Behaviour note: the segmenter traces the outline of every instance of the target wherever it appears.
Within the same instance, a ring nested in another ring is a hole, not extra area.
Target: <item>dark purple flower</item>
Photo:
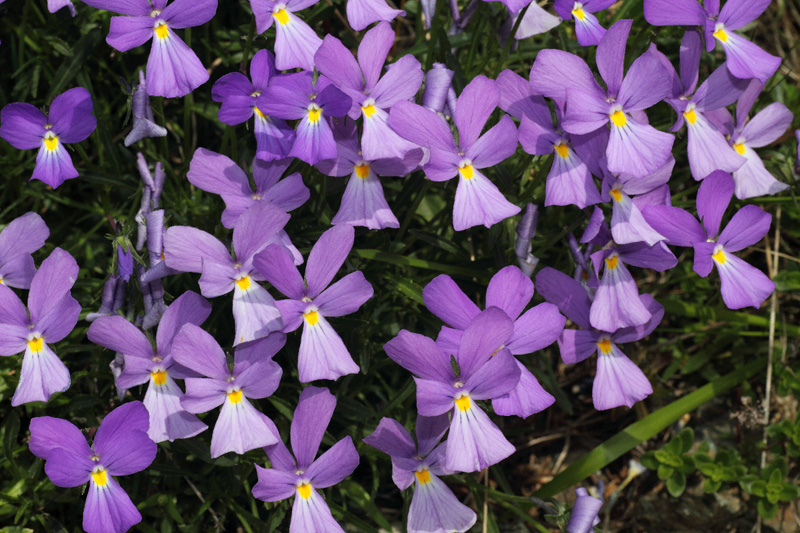
[[[217,0],[175,0],[167,7],[167,0],[83,0],[92,7],[126,15],[111,18],[110,31],[105,41],[121,53],[137,47],[153,38],[153,43],[147,65],[146,85],[148,94],[170,98],[184,96],[210,79],[208,73],[193,50],[186,45],[174,31],[204,24],[213,18],[217,9]]]
[[[70,373],[49,345],[66,338],[76,325],[82,306],[71,296],[70,291],[78,276],[79,268],[74,258],[67,251],[57,248],[42,263],[31,282],[27,309],[16,294],[10,289],[0,286],[0,355],[9,356],[25,351],[18,385],[12,400],[12,406],[35,401],[47,401],[54,392],[64,392],[70,385]]]
[[[74,167],[71,158],[64,145],[84,141],[96,129],[96,118],[92,115],[93,105],[89,92],[81,87],[75,87],[56,97],[51,104],[48,116],[32,105],[25,103],[11,103],[4,107],[0,113],[0,136],[16,148],[22,150],[38,149],[36,165],[31,179],[38,179],[54,188],[60,186],[65,180],[78,177],[78,171]]]
[[[492,182],[481,173],[480,169],[491,167],[510,157],[517,148],[517,132],[511,117],[503,116],[498,124],[481,136],[481,131],[500,100],[500,94],[494,81],[482,76],[477,76],[465,87],[458,100],[454,113],[454,122],[459,132],[459,141],[457,146],[447,122],[435,112],[407,101],[396,102],[390,114],[390,125],[398,134],[422,147],[430,149],[430,158],[423,168],[428,178],[434,181],[446,181],[459,176],[453,213],[453,225],[456,232],[481,224],[488,227],[518,213],[521,208],[509,202]]]
[[[450,532],[465,532],[475,524],[477,517],[474,511],[460,502],[439,476],[453,474],[444,465],[446,443],[437,445],[449,426],[448,416],[426,417],[417,415],[416,421],[417,446],[409,433],[396,419],[382,418],[376,430],[370,435],[364,438],[363,442],[389,455],[392,461],[392,477],[396,486],[402,491],[414,483],[415,487],[408,513],[408,521],[407,528],[409,533]]]
[[[333,518],[329,508],[318,491],[341,482],[353,472],[359,463],[359,457],[350,436],[346,436],[315,460],[319,447],[336,405],[336,399],[327,389],[308,386],[302,392],[291,423],[290,436],[292,453],[281,440],[265,449],[273,468],[266,469],[257,465],[258,482],[252,489],[253,496],[264,501],[275,502],[294,497],[289,533],[343,533],[343,529]]]
[[[285,158],[291,149],[295,134],[285,121],[265,115],[256,105],[258,99],[267,88],[271,79],[276,76],[275,60],[273,54],[267,50],[261,50],[255,54],[250,65],[251,80],[243,74],[236,72],[228,74],[217,80],[212,88],[212,99],[222,104],[218,113],[220,121],[231,126],[245,122],[255,115],[254,130],[257,146],[256,156],[265,161]]]
[[[302,278],[289,253],[283,246],[269,245],[254,257],[253,266],[267,281],[289,299],[276,302],[283,320],[283,332],[291,332],[304,325],[298,355],[299,380],[304,383],[320,379],[330,379],[335,380],[344,375],[356,373],[359,369],[340,337],[325,318],[343,316],[356,312],[373,294],[373,288],[360,271],[350,273],[334,284],[329,286],[351,250],[354,242],[353,226],[337,225],[326,231],[313,246],[306,264],[305,279]]]
[[[726,227],[720,231],[722,217],[733,195],[734,183],[730,175],[721,171],[715,171],[704,180],[697,194],[697,211],[702,224],[684,209],[668,206],[649,206],[644,209],[644,215],[649,224],[668,239],[669,244],[694,248],[694,271],[702,277],[708,276],[715,264],[720,275],[722,298],[728,308],[739,309],[747,306],[758,308],[774,290],[775,284],[763,273],[733,254],[760,241],[770,228],[771,215],[755,205],[747,205],[735,213]]]
[[[31,437],[29,447],[32,453],[45,461],[45,472],[54,485],[61,487],[78,487],[90,482],[83,514],[83,529],[89,533],[123,533],[142,520],[141,515],[127,494],[116,481],[115,476],[130,475],[145,469],[154,461],[158,447],[147,435],[149,423],[147,410],[140,401],[125,404],[115,409],[104,418],[96,433],[91,448],[82,433],[76,426],[66,420],[49,417],[35,417],[30,422]]]

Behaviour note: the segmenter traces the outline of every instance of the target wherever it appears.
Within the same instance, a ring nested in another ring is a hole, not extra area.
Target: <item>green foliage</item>
[[[686,476],[695,471],[695,462],[689,452],[694,442],[694,433],[692,429],[687,427],[673,437],[668,443],[657,450],[648,452],[640,458],[641,464],[650,470],[656,470],[659,478],[666,482],[666,486],[670,495],[677,498],[683,493],[686,487]]]
[[[800,418],[796,418],[794,421],[785,419],[776,424],[771,425],[767,428],[768,434],[771,438],[780,441],[784,441],[786,452],[790,457],[796,458],[800,458]]]
[[[728,448],[722,448],[717,451],[713,458],[708,454],[709,446],[707,442],[703,442],[694,456],[695,464],[697,468],[706,478],[703,487],[704,492],[709,493],[718,492],[724,483],[729,483],[738,481],[745,475],[747,470],[740,455],[734,449]]]
[[[750,474],[743,477],[739,482],[743,491],[757,498],[757,508],[760,516],[765,519],[773,518],[777,513],[780,502],[795,502],[800,496],[800,488],[790,479],[786,481],[787,471],[787,465],[785,459],[777,458],[763,469],[758,475]]]

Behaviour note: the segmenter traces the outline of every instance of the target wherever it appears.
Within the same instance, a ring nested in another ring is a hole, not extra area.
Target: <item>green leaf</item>
[[[682,474],[676,471],[676,474],[671,477],[666,481],[666,485],[667,489],[671,496],[676,498],[680,496],[684,491],[686,487],[686,477]]]
[[[764,368],[768,359],[764,356],[741,367],[656,411],[629,426],[603,443],[575,462],[534,494],[538,498],[547,498],[565,490],[593,474],[632,449],[667,428],[685,414],[695,409],[743,382]]]
[[[778,506],[775,504],[770,503],[760,498],[757,502],[757,507],[759,515],[765,520],[768,520],[774,517],[777,513]]]
[[[655,451],[648,451],[643,455],[639,458],[639,462],[646,468],[650,470],[655,470],[658,468],[659,464],[655,456]]]
[[[682,445],[681,453],[685,453],[690,450],[694,443],[694,433],[691,427],[686,427],[677,435]]]
[[[666,480],[670,478],[673,474],[675,472],[675,468],[668,466],[664,464],[660,464],[657,470],[657,474],[660,480]]]

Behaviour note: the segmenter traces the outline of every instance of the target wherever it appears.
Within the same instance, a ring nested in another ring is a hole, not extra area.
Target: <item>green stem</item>
[[[252,19],[249,28],[248,35],[246,41],[241,63],[240,68],[241,73],[246,74],[246,64],[249,59],[250,50],[255,36],[256,27],[255,23],[255,19]]]

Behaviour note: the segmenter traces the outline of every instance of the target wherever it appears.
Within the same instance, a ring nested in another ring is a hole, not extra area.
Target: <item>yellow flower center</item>
[[[304,317],[307,323],[311,326],[315,325],[318,321],[319,320],[319,316],[317,312],[318,311],[311,311],[307,313],[304,313]]]
[[[604,338],[597,342],[598,349],[599,348],[602,354],[607,354],[611,352],[611,342],[608,338]]]
[[[43,348],[43,337],[36,337],[28,341],[28,347],[32,352],[36,353],[40,352]]]
[[[51,134],[44,138],[44,142],[45,148],[49,151],[53,151],[58,148],[59,140],[57,136]]]
[[[370,117],[376,112],[374,105],[370,104],[369,105],[361,107],[361,109],[364,115],[369,118]]]
[[[557,155],[565,159],[569,156],[569,152],[568,147],[566,144],[556,144],[555,146],[554,144],[554,149]]]
[[[155,385],[163,385],[166,383],[167,375],[166,371],[160,370],[155,372],[151,372],[151,377]]]
[[[228,397],[229,401],[233,404],[237,404],[242,401],[242,397],[243,395],[241,390],[235,390],[228,393]]]
[[[242,290],[246,290],[250,287],[251,283],[249,276],[245,276],[241,278],[236,280],[235,281],[236,285]]]
[[[266,119],[266,115],[257,107],[254,107],[254,111],[257,116],[262,119]]]
[[[314,123],[319,121],[322,114],[322,110],[319,106],[315,104],[311,104],[308,109],[308,114],[309,122]]]
[[[728,36],[724,29],[720,28],[713,32],[713,36],[719,40],[720,42],[724,43],[728,40]]]
[[[471,401],[468,395],[464,395],[455,399],[456,406],[462,411],[466,411],[470,409],[471,405]]]
[[[459,167],[459,174],[460,172],[462,178],[467,179],[472,179],[474,175],[474,170],[471,164],[467,164],[462,167]]]
[[[627,118],[625,114],[619,109],[609,116],[614,125],[618,127],[624,127],[627,122]]]
[[[289,21],[289,16],[288,12],[284,9],[280,9],[272,14],[277,22],[283,25],[287,24]]]
[[[431,478],[430,479],[430,474],[428,469],[423,469],[423,470],[415,472],[415,475],[418,481],[423,485],[429,483]]]
[[[746,151],[745,149],[745,145],[742,143],[736,143],[738,144],[734,144],[733,148],[735,149],[738,154],[744,156]]]
[[[683,113],[684,116],[687,122],[691,125],[695,124],[697,120],[697,115],[693,108]]]
[[[577,8],[572,10],[572,15],[583,22],[585,15],[584,11],[580,8]]]
[[[365,163],[361,163],[355,167],[356,176],[362,179],[366,179],[369,175],[369,168],[370,170],[369,164]]]
[[[726,261],[726,257],[722,249],[720,249],[713,253],[712,257],[716,262],[720,264],[724,264]]]
[[[304,499],[306,499],[310,498],[311,494],[311,485],[308,483],[304,483],[297,487],[297,489],[298,495]]]
[[[155,32],[156,36],[160,39],[164,39],[168,37],[168,27],[165,22],[160,22],[155,28]]]
[[[108,482],[106,471],[103,469],[98,469],[100,470],[91,472],[91,476],[93,481],[97,486],[104,487]]]
[[[617,189],[612,189],[611,191],[610,189],[610,194],[616,202],[620,202],[622,198],[622,196],[621,192]]]
[[[605,259],[606,264],[608,269],[616,269],[618,265],[618,257],[616,254]]]

